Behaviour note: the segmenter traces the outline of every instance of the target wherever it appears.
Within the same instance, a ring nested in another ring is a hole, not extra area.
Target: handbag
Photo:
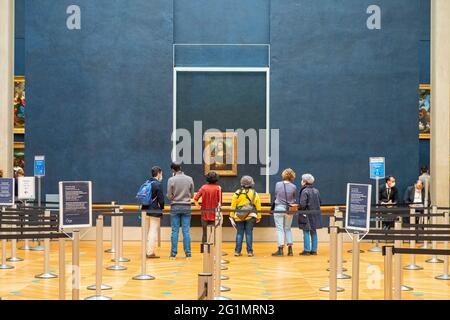
[[[303,214],[299,214],[298,217],[298,224],[301,229],[306,230],[310,230],[311,228],[311,227],[308,216]]]
[[[283,182],[285,196],[286,200],[287,212],[289,214],[293,214],[297,212],[299,208],[299,205],[295,203],[289,204],[291,203],[287,203],[287,195],[286,184]]]

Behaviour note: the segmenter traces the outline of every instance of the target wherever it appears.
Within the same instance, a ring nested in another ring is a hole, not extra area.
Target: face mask
[[[391,185],[391,188],[395,187],[396,183],[394,181]]]

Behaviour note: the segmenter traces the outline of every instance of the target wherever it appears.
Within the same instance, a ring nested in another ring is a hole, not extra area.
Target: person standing
[[[382,205],[388,205],[387,208],[391,207],[399,202],[399,194],[398,190],[396,186],[396,178],[393,176],[387,176],[385,180],[386,184],[381,186],[379,192],[379,200]],[[386,217],[382,223],[384,229],[391,229],[394,225],[394,218]]]
[[[191,258],[191,243],[190,232],[191,210],[191,200],[194,194],[194,186],[193,179],[189,176],[184,174],[181,169],[181,165],[177,163],[172,163],[171,168],[173,176],[168,179],[167,190],[167,197],[170,201],[171,205],[171,213],[170,215],[172,232],[171,237],[171,248],[170,259],[175,259],[178,251],[178,238],[180,225],[182,229],[183,241],[183,248],[187,259]]]
[[[294,214],[290,212],[290,208],[298,209],[294,205],[296,201],[297,193],[297,188],[293,182],[294,182],[296,176],[294,171],[289,168],[283,171],[281,177],[282,177],[282,181],[276,183],[274,194],[274,198],[273,207],[276,212],[273,215],[277,233],[277,238],[278,250],[271,256],[283,256],[284,254],[285,239],[286,239],[288,251],[288,256],[293,256],[293,251],[292,247],[293,243],[293,239],[291,229],[292,222]]]
[[[252,177],[248,176],[243,176],[240,181],[241,187],[234,194],[232,198],[231,209],[237,209],[241,211],[231,211],[230,216],[235,222],[237,231],[236,238],[235,256],[241,256],[242,246],[243,240],[245,235],[248,256],[251,257],[254,255],[253,248],[253,229],[255,225],[261,221],[261,212],[252,212],[252,210],[257,211],[261,211],[261,203],[260,198],[254,188],[254,181]]]
[[[315,179],[311,174],[303,174],[301,183],[302,187],[300,193],[299,206],[299,210],[306,211],[315,211],[308,214],[298,214],[298,224],[300,229],[303,230],[304,246],[304,250],[300,255],[304,256],[317,255],[318,245],[318,239],[317,230],[322,228],[322,220],[320,210],[321,200],[319,191],[313,186]]]
[[[155,244],[157,239],[158,233],[160,226],[160,222],[162,215],[162,211],[164,208],[164,195],[162,186],[161,182],[163,178],[163,173],[161,168],[157,166],[153,166],[151,170],[151,177],[149,180],[151,184],[151,200],[149,205],[142,205],[141,210],[147,212],[148,221],[149,221],[147,254],[147,258],[152,259],[161,258],[155,254]]]
[[[207,183],[202,186],[194,197],[195,205],[203,210],[215,209],[221,206],[222,200],[222,190],[220,186],[217,182],[219,177],[217,173],[212,171],[206,175],[206,179]],[[214,225],[215,219],[215,211],[202,211],[201,215],[202,231],[202,243],[207,243],[207,229],[209,225]],[[202,199],[201,206],[199,206],[199,200]]]

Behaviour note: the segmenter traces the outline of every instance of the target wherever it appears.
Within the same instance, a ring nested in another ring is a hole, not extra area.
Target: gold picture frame
[[[429,131],[430,123],[429,119],[430,115],[430,110],[431,108],[427,111],[422,104],[425,103],[425,99],[422,98],[428,94],[428,99],[431,91],[431,85],[429,84],[422,84],[420,85],[419,86],[419,114],[420,122],[422,123],[422,127],[424,128],[428,127],[428,129],[424,130],[419,127],[419,139],[424,140],[430,139],[431,135]]]
[[[14,134],[25,134],[25,122],[24,118],[25,100],[25,76],[15,76],[14,79]]]
[[[237,154],[238,150],[237,137],[237,133],[227,132],[208,132],[204,134],[204,171],[205,175],[214,170],[219,176],[237,176],[238,172],[237,167]]]

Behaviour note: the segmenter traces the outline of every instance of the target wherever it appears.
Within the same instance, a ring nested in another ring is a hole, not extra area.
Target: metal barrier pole
[[[352,259],[352,300],[358,300],[359,298],[359,274],[360,254],[360,250],[359,233],[355,232],[353,235]]]
[[[0,242],[2,242],[2,261],[0,265],[0,269],[13,269],[14,267],[14,266],[6,264],[6,249],[7,243],[6,239],[4,239]]]
[[[96,220],[96,280],[95,285],[90,286],[86,289],[95,290],[96,294],[92,296],[86,298],[85,300],[111,300],[113,298],[102,295],[102,290],[104,286],[111,288],[111,286],[104,285],[102,284],[103,254],[103,227],[104,223],[102,215],[99,215]]]
[[[381,229],[382,227],[382,221],[379,219],[381,219],[377,211],[375,214],[375,228],[377,229]],[[381,252],[383,248],[379,247],[379,240],[375,240],[375,247],[370,248],[369,247],[368,252]],[[378,197],[379,199],[379,193],[377,189],[376,194],[376,198],[377,198],[376,202],[377,206],[379,203]],[[376,184],[378,189],[378,185],[379,183],[377,178],[377,182]]]
[[[331,227],[330,230],[330,265],[329,288],[329,296],[330,300],[337,300],[337,248],[338,232],[338,228],[336,227]]]
[[[141,215],[141,272],[140,274],[133,277],[132,279],[137,280],[153,280],[156,278],[152,276],[147,274],[146,267],[146,247],[147,233],[146,212],[142,210]]]
[[[384,300],[392,300],[392,292],[393,284],[392,277],[393,279],[392,269],[393,251],[393,247],[391,246],[387,246],[383,248],[385,248],[384,267]]]
[[[55,278],[58,276],[55,274],[50,272],[49,267],[50,244],[50,239],[46,238],[45,240],[44,238],[44,269],[43,273],[37,275],[34,277],[41,279],[50,279]],[[50,211],[46,209],[44,216],[45,217],[50,217]]]
[[[18,262],[23,261],[23,259],[18,257],[17,256],[17,239],[12,239],[11,242],[11,257],[6,260],[9,262]],[[13,207],[14,209],[18,207],[14,205]],[[5,208],[1,208],[3,209],[3,213]],[[17,228],[17,224],[15,227]]]
[[[447,254],[445,257],[444,255],[443,274],[436,276],[435,279],[442,280],[450,280],[449,267],[449,258]],[[449,212],[446,212],[444,218],[445,224],[450,224],[450,219]],[[449,242],[445,240],[444,245],[444,249],[447,250],[448,250],[449,246]]]
[[[23,261],[23,258],[21,258],[17,257],[17,239],[12,239],[11,242],[11,257],[7,259],[7,261],[12,262],[18,262]]]
[[[116,228],[115,223],[116,225],[116,219],[114,219],[114,216],[111,216],[111,228],[110,226],[111,233],[110,231],[111,237],[110,236],[111,242],[111,248],[104,251],[107,253],[115,253],[116,249],[115,245],[116,243]],[[115,206],[115,202],[111,202],[111,206]]]
[[[24,241],[24,245],[18,249],[21,250],[29,251],[31,250],[31,246],[29,244],[29,239],[25,239]],[[26,203],[25,201],[25,205],[26,207]],[[23,222],[25,220],[24,218]],[[24,228],[26,227],[24,226],[23,226]]]
[[[213,300],[213,277],[212,273],[199,273],[198,276],[198,300]]]
[[[441,259],[440,259],[435,255],[433,255],[431,259],[426,260],[425,262],[430,263],[442,263],[445,262]],[[437,249],[437,241],[433,240],[432,243],[432,249],[435,250]],[[438,217],[434,216],[430,219],[432,220],[432,224],[437,224],[437,218]],[[438,207],[434,206],[432,208],[432,214],[437,214],[437,208]],[[434,228],[432,228],[432,230],[437,230]]]
[[[416,256],[415,254],[411,254],[410,257],[410,264],[402,268],[405,270],[421,270],[424,268],[416,264]],[[412,225],[416,224],[416,217],[414,216],[415,212],[415,210],[416,209],[412,208],[410,210],[411,217],[410,215],[410,224]],[[410,243],[410,248],[413,249],[416,247],[416,242],[415,240],[411,240]],[[414,226],[413,226],[409,229],[411,230],[415,230]]]
[[[64,300],[66,299],[65,292],[66,281],[65,270],[65,240],[64,238],[60,238],[58,242],[59,244],[59,300]]]
[[[120,271],[125,270],[128,268],[126,267],[121,265],[120,262],[120,246],[119,241],[120,243],[119,234],[120,230],[119,232],[120,225],[117,219],[118,218],[120,218],[118,216],[114,216],[112,217],[115,221],[114,225],[115,227],[115,231],[116,235],[115,240],[115,245],[114,258],[110,260],[116,263],[115,264],[111,266],[107,267],[107,270]]]
[[[119,252],[119,256],[118,258],[120,262],[128,262],[131,260],[123,256],[123,215],[117,217],[118,229],[117,227],[118,243],[117,241],[118,246],[117,247]],[[120,208],[115,209],[115,211],[116,214],[120,214]],[[116,262],[113,260],[117,259],[115,258],[110,261]]]
[[[397,254],[395,255],[394,256],[394,263],[396,260],[399,264],[399,266],[395,265],[395,269],[396,275],[400,276],[399,277],[400,287],[401,291],[412,291],[413,289],[414,288],[404,285],[403,286],[402,271],[402,256],[401,254]],[[395,225],[394,229],[397,230],[402,230],[402,221],[400,220],[395,221]],[[400,240],[395,240],[394,243],[394,247],[397,248],[401,248],[402,246],[402,241]],[[401,270],[397,270],[397,266],[399,269]]]
[[[337,236],[338,237],[337,248],[337,279],[350,279],[351,277],[350,275],[344,274],[345,273],[343,272],[348,270],[343,267],[343,238],[344,234],[340,231]],[[342,221],[343,216],[342,212],[338,210],[336,213],[338,218],[342,218],[337,222],[338,228],[342,229],[344,225],[343,219]]]
[[[331,216],[329,221],[329,225],[330,229],[330,231],[332,227],[336,227],[336,223],[335,216]],[[330,287],[328,286],[323,287],[319,288],[320,291],[324,292],[328,292],[330,291]],[[337,292],[340,292],[344,291],[344,288],[338,287],[337,288]],[[330,267],[326,270],[329,271],[331,270]],[[330,263],[330,258],[328,261],[329,265]],[[335,209],[335,215],[337,211]],[[330,242],[331,240],[331,234],[330,236]],[[330,249],[331,251],[331,248]],[[331,252],[330,253],[331,255]]]
[[[80,264],[79,260],[80,256],[80,231],[78,230],[73,230],[73,234],[72,255],[72,300],[79,300],[80,298],[79,293],[80,295]]]
[[[230,298],[222,296],[220,293],[226,291],[230,291],[230,288],[221,285],[222,278],[221,269],[222,258],[221,260],[222,254],[222,249],[223,217],[222,212],[218,209],[216,209],[216,224],[214,242],[214,253],[215,251],[214,260],[214,300],[231,300]]]

